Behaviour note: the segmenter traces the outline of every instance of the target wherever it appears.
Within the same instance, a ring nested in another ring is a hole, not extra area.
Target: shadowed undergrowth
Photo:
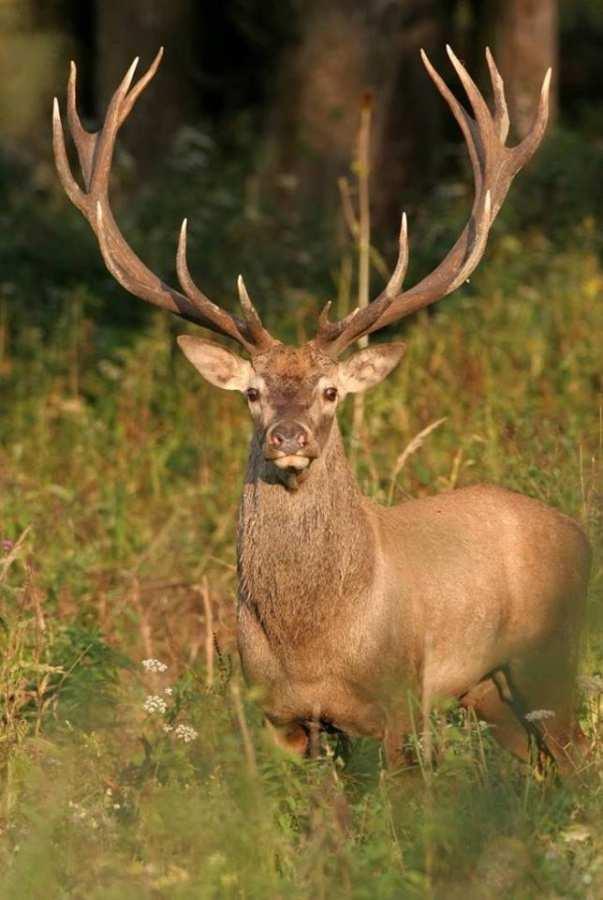
[[[603,273],[595,221],[586,215],[567,230],[563,247],[548,242],[539,230],[496,231],[481,270],[457,297],[441,302],[437,314],[416,316],[404,329],[409,350],[398,371],[368,397],[356,465],[364,491],[384,503],[482,481],[504,484],[565,510],[585,523],[596,551],[581,683],[581,722],[595,746],[591,764],[566,783],[536,775],[498,750],[487,730],[453,708],[432,716],[437,768],[394,777],[383,772],[378,747],[360,740],[347,749],[327,740],[321,757],[300,765],[273,749],[255,706],[240,682],[233,642],[235,509],[243,474],[249,425],[243,400],[207,387],[173,347],[174,324],[161,314],[129,317],[128,298],[107,284],[97,268],[79,284],[65,280],[59,257],[53,283],[42,286],[48,311],[29,320],[18,311],[33,298],[37,248],[24,261],[22,284],[15,271],[0,284],[0,540],[0,891],[3,897],[491,897],[597,897],[603,892],[601,709],[603,650],[599,629],[603,584],[599,552],[602,523],[600,387]],[[280,336],[303,334],[323,296],[294,294],[295,279],[280,269],[281,309],[298,303],[297,313],[282,314],[269,296],[267,319]],[[309,245],[310,268],[325,294],[339,283],[336,265],[330,279],[318,249]],[[59,218],[57,233],[81,241],[79,225]],[[110,328],[102,298],[109,293],[119,322]],[[148,234],[149,247],[160,247],[162,234]],[[9,236],[17,259],[20,237]]]

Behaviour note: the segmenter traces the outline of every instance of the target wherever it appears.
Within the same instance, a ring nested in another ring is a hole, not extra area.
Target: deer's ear
[[[400,362],[407,345],[401,342],[392,343],[375,345],[359,351],[340,364],[340,377],[343,389],[347,393],[355,393],[364,391],[380,383],[395,367]]]
[[[249,362],[217,344],[187,335],[177,337],[177,343],[187,358],[207,381],[213,385],[223,389],[245,391],[249,385],[252,374],[252,368]]]

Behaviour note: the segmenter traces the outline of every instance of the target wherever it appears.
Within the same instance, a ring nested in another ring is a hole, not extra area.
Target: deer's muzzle
[[[264,455],[266,459],[272,461],[279,469],[292,468],[300,470],[306,468],[314,458],[318,456],[317,444],[308,428],[300,422],[292,419],[283,419],[271,425],[267,432],[264,443]]]

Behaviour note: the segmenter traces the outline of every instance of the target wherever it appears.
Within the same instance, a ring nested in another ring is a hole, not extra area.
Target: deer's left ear
[[[207,381],[214,385],[223,389],[245,391],[249,385],[252,375],[252,368],[250,363],[220,345],[187,335],[177,337],[177,343],[187,358]]]
[[[364,391],[380,383],[395,367],[400,361],[406,349],[406,344],[401,342],[385,344],[378,344],[359,351],[340,364],[340,379],[343,390],[347,393],[355,393]]]

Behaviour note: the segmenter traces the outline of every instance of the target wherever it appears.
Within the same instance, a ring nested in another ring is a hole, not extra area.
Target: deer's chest
[[[294,721],[305,722],[318,719],[350,734],[380,737],[383,729],[384,710],[381,687],[400,674],[388,670],[385,661],[392,656],[384,652],[385,648],[376,646],[366,639],[371,630],[366,628],[361,616],[354,618],[355,627],[340,625],[337,630],[317,628],[313,636],[298,644],[284,643],[268,633],[255,611],[242,602],[239,609],[238,634],[239,651],[247,683],[259,687],[264,712],[276,725]]]

